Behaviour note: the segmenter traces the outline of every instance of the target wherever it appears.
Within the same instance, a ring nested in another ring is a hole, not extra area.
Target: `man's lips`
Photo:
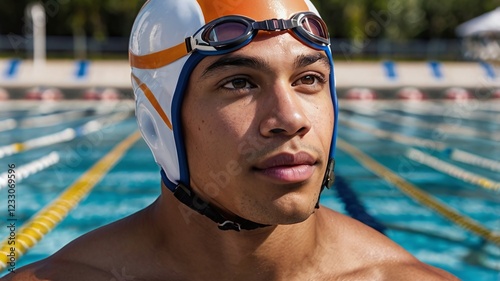
[[[256,165],[256,169],[262,170],[276,167],[287,166],[311,165],[313,165],[316,163],[316,159],[308,153],[304,152],[300,152],[295,154],[287,153],[282,153],[272,157],[268,158]]]
[[[315,169],[316,159],[305,151],[293,154],[287,153],[282,153],[264,160],[256,165],[254,170],[260,175],[280,183],[293,183],[305,181],[311,177]]]

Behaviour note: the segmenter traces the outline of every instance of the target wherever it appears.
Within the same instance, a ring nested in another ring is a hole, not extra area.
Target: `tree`
[[[429,0],[312,0],[322,15],[329,28],[332,38],[350,40],[351,44],[359,49],[372,39],[385,39],[402,41],[412,39],[430,40],[434,38],[455,38],[455,27],[459,24],[493,9],[500,5],[500,0],[443,0],[439,1]],[[74,36],[81,39],[90,38],[103,41],[110,37],[128,38],[135,17],[145,0],[38,0],[45,6],[47,17],[47,36]],[[24,10],[27,5],[37,0],[26,0],[8,1],[0,1],[0,35],[15,35],[19,37],[26,36],[31,29],[24,15]]]

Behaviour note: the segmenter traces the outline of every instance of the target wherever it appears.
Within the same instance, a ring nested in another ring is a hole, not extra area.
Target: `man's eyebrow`
[[[323,63],[322,64],[327,67],[330,68],[330,62],[326,55],[322,53],[318,52],[319,53],[301,55],[296,58],[294,64],[296,68],[301,68],[306,67],[317,62]]]
[[[238,67],[246,67],[259,70],[260,71],[271,71],[270,65],[264,60],[257,57],[253,57],[240,55],[236,55],[230,54],[221,57],[207,67],[202,73],[202,77],[209,76],[218,71],[227,67],[235,66]],[[318,62],[322,63],[326,67],[330,68],[330,63],[328,58],[323,53],[319,53],[301,55],[296,57],[294,64],[295,68],[302,68]]]
[[[259,58],[239,55],[227,55],[221,57],[207,67],[203,72],[202,77],[209,75],[227,67],[235,66],[238,67],[246,67],[263,71],[270,71],[271,68],[267,62]]]

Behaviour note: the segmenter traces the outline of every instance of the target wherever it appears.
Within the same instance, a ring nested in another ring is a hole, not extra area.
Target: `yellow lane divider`
[[[349,154],[365,167],[377,175],[395,186],[410,197],[440,214],[447,219],[467,230],[495,244],[500,245],[500,233],[496,233],[488,229],[476,221],[461,214],[456,210],[448,206],[442,202],[423,191],[416,186],[406,181],[358,149],[339,138],[337,141],[337,147]]]
[[[9,239],[5,239],[0,245],[0,272],[4,270],[10,261],[10,257],[14,254],[16,260],[32,247],[36,245],[43,237],[46,234],[56,227],[67,215],[92,189],[107,173],[136,141],[140,139],[140,133],[136,131],[120,143],[82,175],[57,198],[39,212],[21,227],[15,234],[15,245],[9,244]]]

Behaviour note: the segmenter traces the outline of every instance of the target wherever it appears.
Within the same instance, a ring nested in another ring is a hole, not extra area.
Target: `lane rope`
[[[50,134],[22,142],[14,143],[0,147],[0,159],[15,154],[28,150],[41,147],[48,146],[54,144],[70,141],[78,137],[86,135],[123,120],[130,116],[130,112],[118,112],[111,116],[89,121],[78,127],[74,128],[67,128],[58,132]]]
[[[57,198],[41,210],[36,214],[20,228],[16,234],[15,245],[16,260],[39,242],[43,237],[57,226],[67,215],[93,188],[109,171],[121,158],[141,137],[139,132],[135,131],[116,146],[81,176],[71,185]],[[10,252],[10,248],[14,246],[8,244],[8,239],[5,239],[0,245],[0,272],[4,270],[7,266],[8,260],[7,256]]]
[[[83,110],[71,110],[73,111],[60,112],[39,116],[26,117],[18,122],[19,127],[24,129],[29,128],[47,127],[56,125],[80,119],[87,116],[93,115],[94,113],[89,111]]]
[[[383,113],[384,114],[367,113],[348,108],[347,111],[351,110],[361,117],[371,119],[375,118],[378,120],[400,126],[404,125],[414,127],[431,130],[444,134],[448,134],[462,136],[480,137],[486,139],[496,141],[500,141],[500,133],[483,130],[463,124],[458,124],[460,125],[441,123],[442,124],[421,121],[421,120],[415,117],[401,115],[389,112]]]
[[[437,150],[443,150],[446,148],[446,144],[444,142],[436,141],[428,139],[409,136],[384,130],[371,127],[356,121],[350,120],[341,119],[339,120],[340,124],[374,135],[379,138],[391,140],[400,143],[408,145],[429,148],[433,148]]]
[[[466,118],[467,120],[489,122],[493,123],[497,123],[498,118],[498,114],[492,114],[476,110],[475,109],[479,104],[488,105],[490,102],[481,102],[477,101],[478,104],[469,106],[469,101],[463,101],[452,100],[448,101],[442,101],[441,104],[432,103],[428,103],[427,106],[420,106],[413,104],[413,106],[404,106],[404,112],[420,116],[429,117],[429,116],[450,118],[457,119],[462,119]],[[398,110],[402,111],[402,109],[393,107],[392,110]],[[450,108],[454,108],[458,110],[456,111],[450,110]]]
[[[429,154],[416,149],[410,148],[405,154],[408,158],[414,161],[428,166],[438,171],[461,180],[481,187],[486,189],[490,189],[496,191],[500,191],[500,183],[465,170],[461,168],[446,162],[440,159]]]
[[[16,183],[20,182],[24,179],[47,168],[52,166],[58,163],[60,159],[59,153],[53,151],[47,155],[23,165],[16,168]],[[8,172],[3,172],[5,173],[0,174],[0,190],[8,186]]]
[[[419,116],[430,117],[441,117],[457,119],[464,119],[476,121],[482,121],[495,123],[499,120],[500,116],[495,109],[497,106],[493,100],[483,101],[474,100],[474,103],[469,103],[469,101],[441,100],[439,104],[432,100],[426,101],[421,101],[414,103],[408,103],[408,101],[399,101],[399,102],[379,100],[380,101],[368,101],[364,102],[356,101],[344,101],[342,108],[349,108],[359,112],[363,112],[367,111],[369,114],[378,115],[381,110],[385,111],[389,110],[398,111],[402,111],[406,114],[408,113]]]
[[[455,114],[451,111],[448,103],[437,105],[433,102],[427,101],[420,101],[417,103],[409,103],[403,100],[403,104],[396,102],[388,103],[384,101],[365,103],[353,103],[349,101],[345,101],[342,110],[351,111],[358,115],[367,117],[392,123],[397,123],[398,125],[405,124],[409,126],[431,129],[443,133],[463,136],[466,135],[474,137],[481,137],[489,140],[500,141],[500,133],[488,130],[480,130],[474,125],[469,125],[463,122],[448,124],[445,122],[438,125],[436,122],[423,122],[420,118],[413,116],[407,116],[388,111],[388,110],[401,111],[404,113],[409,113],[416,114],[420,116],[438,116],[446,119],[451,118],[474,120],[471,115],[474,115],[478,112],[467,111],[464,116]],[[500,115],[492,113],[488,113],[484,112],[483,115],[488,115],[489,117],[480,119],[479,121],[486,121],[494,123],[498,123]],[[487,106],[491,111],[496,105],[494,101],[481,102],[481,107]],[[455,106],[462,106],[459,104],[452,104]]]
[[[337,143],[338,147],[355,159],[366,168],[378,176],[396,187],[405,194],[421,204],[435,211],[445,218],[459,226],[497,245],[500,245],[500,233],[490,230],[476,221],[460,213],[419,188],[403,179],[381,164],[361,151],[340,138],[338,138]]]
[[[12,118],[8,118],[10,119],[1,120],[0,123],[0,132],[6,131],[14,129],[18,126],[18,122],[14,119]]]
[[[482,157],[465,151],[448,147],[444,142],[436,141],[429,139],[414,137],[392,132],[385,130],[374,128],[356,121],[339,119],[340,124],[371,134],[381,139],[387,139],[398,143],[425,148],[431,148],[443,153],[454,160],[483,168],[489,169],[495,171],[500,171],[500,162]]]
[[[452,149],[450,153],[449,152],[449,157],[453,160],[464,163],[484,168],[496,172],[500,172],[500,161],[498,161],[479,156],[459,149]]]

